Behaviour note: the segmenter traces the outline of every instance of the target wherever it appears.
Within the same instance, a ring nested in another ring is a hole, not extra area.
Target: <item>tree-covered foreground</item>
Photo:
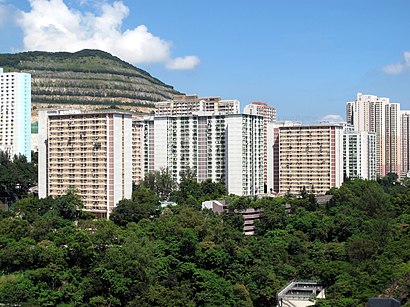
[[[29,306],[275,306],[277,292],[292,279],[312,279],[320,281],[326,286],[327,299],[319,302],[319,306],[365,306],[368,297],[386,296],[398,298],[404,306],[410,306],[410,188],[392,176],[376,181],[353,180],[345,182],[341,188],[330,191],[334,196],[328,205],[318,205],[313,196],[302,192],[300,196],[257,199],[227,195],[223,185],[206,181],[198,184],[191,176],[185,177],[178,188],[164,172],[152,175],[134,190],[132,199],[121,201],[111,216],[111,220],[94,220],[91,214],[81,212],[81,199],[71,191],[61,197],[41,199],[28,195],[15,201],[8,212],[0,211],[0,304]],[[242,217],[232,212],[219,215],[200,210],[202,200],[225,198],[232,209],[251,207],[263,208],[262,220],[257,224],[257,234],[251,237],[242,235]],[[158,205],[161,196],[178,201],[178,205],[161,209]]]

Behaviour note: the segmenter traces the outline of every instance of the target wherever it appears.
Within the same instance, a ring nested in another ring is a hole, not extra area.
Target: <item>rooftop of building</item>
[[[307,300],[314,299],[320,297],[324,297],[324,286],[317,282],[309,280],[305,281],[292,281],[280,291],[277,293],[278,302],[281,302],[281,300]]]
[[[310,123],[308,124],[304,123],[302,124],[296,121],[294,125],[293,122],[284,122],[282,126],[279,122],[279,128],[286,128],[303,129],[316,128],[320,128],[333,127],[342,128],[346,127],[347,123],[343,122],[337,123],[339,122],[333,122],[321,121],[323,122],[314,123]]]
[[[78,109],[63,109],[65,108],[60,109],[42,108],[38,110],[44,112],[48,112],[48,116],[52,116],[57,115],[55,116],[68,115],[87,115],[100,114],[122,114],[127,115],[132,117],[133,113],[121,110],[110,109],[104,110],[93,110],[85,111]]]

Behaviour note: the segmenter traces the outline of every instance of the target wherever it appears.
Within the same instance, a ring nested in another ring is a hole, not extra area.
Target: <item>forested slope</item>
[[[90,107],[114,105],[129,109],[143,108],[152,108],[155,102],[172,99],[173,95],[179,93],[170,86],[155,78],[147,72],[117,58],[108,53],[98,50],[83,50],[75,53],[63,52],[48,52],[34,51],[11,54],[0,54],[0,67],[4,68],[6,72],[26,72],[32,74],[32,102],[34,107],[40,107],[62,105],[85,105]]]
[[[360,180],[346,181],[340,189],[331,191],[334,197],[328,205],[319,206],[311,195],[303,193],[301,198],[286,197],[260,199],[227,196],[223,186],[209,181],[198,184],[191,178],[185,178],[178,189],[164,173],[148,180],[135,189],[132,200],[121,201],[109,220],[95,220],[78,210],[82,206],[79,198],[71,192],[59,198],[38,200],[34,197],[23,198],[15,202],[10,212],[2,212],[0,220],[0,303],[51,306],[276,306],[276,292],[293,279],[315,279],[323,282],[327,290],[327,299],[319,302],[319,306],[365,306],[368,297],[391,296],[401,300],[403,306],[409,306],[410,268],[410,190],[406,184],[400,184],[391,176],[378,182]],[[242,221],[240,216],[232,212],[221,215],[199,210],[201,200],[222,197],[227,200],[231,208],[261,207],[264,211],[255,236],[245,237],[242,233]],[[159,194],[178,200],[179,206],[158,210]],[[285,204],[291,204],[290,209],[286,209]]]

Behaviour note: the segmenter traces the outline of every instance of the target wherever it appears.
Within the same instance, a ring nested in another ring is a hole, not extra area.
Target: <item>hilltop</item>
[[[3,67],[5,72],[24,72],[32,74],[32,104],[34,110],[41,107],[62,106],[74,106],[84,108],[94,108],[114,106],[130,110],[146,112],[153,108],[155,102],[170,99],[176,94],[180,94],[173,87],[164,83],[147,72],[132,65],[106,52],[86,49],[75,53],[63,52],[50,52],[34,51],[12,54],[0,54],[0,67]]]

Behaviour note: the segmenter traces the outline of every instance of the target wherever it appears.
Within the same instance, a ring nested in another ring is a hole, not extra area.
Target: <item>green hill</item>
[[[0,54],[0,67],[3,67],[5,72],[24,72],[32,74],[32,100],[33,108],[46,107],[62,105],[71,105],[92,108],[115,105],[122,108],[140,111],[147,111],[154,106],[154,102],[170,99],[175,94],[179,93],[172,87],[153,77],[148,73],[108,53],[98,50],[83,50],[75,53],[63,52],[44,52],[36,51],[13,54]]]

